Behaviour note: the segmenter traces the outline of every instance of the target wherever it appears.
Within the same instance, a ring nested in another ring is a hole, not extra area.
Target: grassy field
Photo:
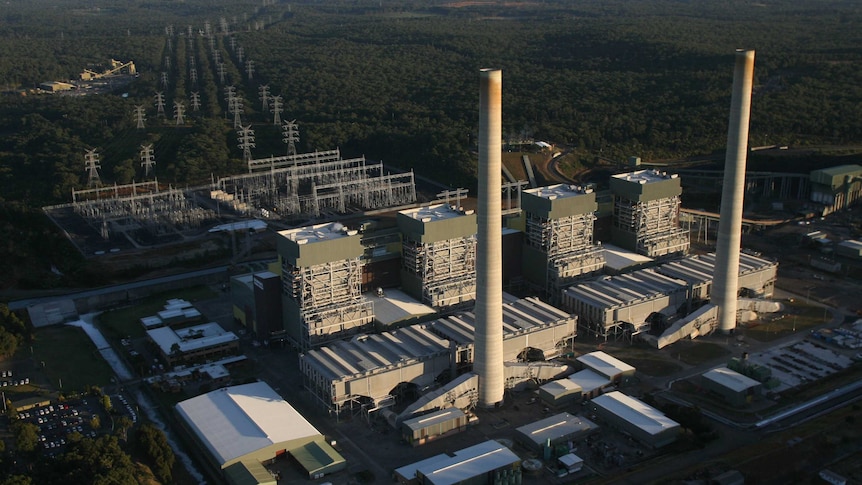
[[[805,331],[822,324],[831,316],[820,307],[808,305],[800,301],[786,303],[786,311],[776,315],[776,319],[763,318],[751,323],[745,330],[745,336],[763,342],[769,342],[796,332]]]
[[[682,341],[678,343],[682,344],[678,352],[676,352],[678,359],[690,365],[696,365],[715,360],[725,356],[728,356],[732,353],[720,345],[714,343],[698,341]]]
[[[219,295],[207,286],[197,286],[182,290],[174,290],[170,292],[151,296],[137,304],[105,312],[99,315],[98,320],[101,329],[105,334],[106,338],[116,341],[123,338],[138,338],[145,336],[145,331],[139,320],[140,318],[154,315],[163,309],[167,299],[178,298],[192,302],[215,298]]]
[[[62,381],[62,391],[67,393],[71,391],[83,391],[89,386],[104,386],[109,384],[113,374],[112,370],[99,353],[92,342],[81,328],[66,326],[55,326],[37,330],[35,335],[36,339],[33,345],[33,358],[36,363],[37,371],[43,372],[47,381],[52,388],[57,388]]]

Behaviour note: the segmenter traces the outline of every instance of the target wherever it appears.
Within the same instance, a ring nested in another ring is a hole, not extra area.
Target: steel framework
[[[405,271],[418,277],[421,282],[423,301],[432,307],[439,308],[449,307],[475,298],[476,290],[476,253],[477,239],[474,234],[466,237],[456,238],[430,243],[425,243],[405,238],[402,247],[402,265]]]
[[[247,161],[250,173],[218,179],[212,193],[215,198],[231,204],[234,210],[244,213],[274,211],[282,216],[305,215],[319,216],[328,211],[345,213],[354,208],[373,209],[411,204],[417,200],[413,173],[384,174],[383,163],[366,164],[365,158],[341,159],[338,150],[327,151]]]
[[[283,293],[296,302],[300,310],[300,346],[305,350],[342,337],[360,330],[373,321],[373,302],[364,299],[361,292],[362,268],[361,258],[357,257],[304,267],[296,267],[286,260],[283,261]]]
[[[545,289],[555,302],[561,291],[579,277],[592,274],[601,270],[604,265],[604,259],[601,248],[593,243],[593,229],[596,216],[591,212],[550,219],[528,212],[526,219],[526,244],[538,249],[547,255],[547,267]]]
[[[681,202],[679,196],[672,196],[648,201],[634,201],[621,197],[615,197],[614,208],[614,224],[616,228],[635,235],[637,251],[650,257],[656,257],[676,253],[687,253],[689,246],[689,235],[687,230],[680,227],[679,221],[680,207]]]

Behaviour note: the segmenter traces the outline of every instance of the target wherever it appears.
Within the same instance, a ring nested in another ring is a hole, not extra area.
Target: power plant
[[[718,307],[718,328],[725,333],[733,332],[737,323],[738,273],[741,244],[741,230],[745,181],[745,172],[748,148],[749,125],[753,80],[754,58],[755,54],[753,50],[737,50],[736,55],[729,122],[724,179],[721,203],[719,228],[716,249],[716,257],[717,261],[710,301]]]

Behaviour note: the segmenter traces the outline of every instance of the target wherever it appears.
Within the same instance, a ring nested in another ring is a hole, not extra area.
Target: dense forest
[[[142,180],[140,147],[154,145],[155,175],[162,182],[190,186],[245,169],[226,92],[231,86],[243,103],[241,124],[253,127],[256,137],[253,158],[285,154],[281,131],[260,96],[262,85],[283,101],[282,120],[298,120],[300,152],[338,148],[347,156],[363,156],[425,175],[452,186],[474,186],[479,68],[496,66],[503,70],[504,138],[546,140],[571,150],[586,163],[599,156],[619,160],[635,154],[645,160],[672,159],[724,150],[734,52],[739,47],[756,49],[756,88],[752,114],[751,145],[833,146],[858,151],[862,136],[862,8],[854,1],[794,0],[772,4],[745,2],[588,0],[584,1],[480,2],[333,0],[279,2],[271,1],[152,0],[132,3],[112,0],[52,2],[8,2],[0,14],[0,158],[0,201],[6,205],[0,224],[15,231],[13,220],[28,217],[34,207],[69,202],[72,188],[85,188],[84,151],[98,150],[102,184]],[[113,94],[78,96],[36,94],[40,82],[76,79],[84,68],[102,70],[112,59],[135,61],[139,77]],[[182,123],[174,122],[175,103],[183,103],[187,114]],[[146,127],[136,127],[135,107],[146,110]],[[164,114],[156,113],[155,93],[164,93]],[[11,241],[2,252],[27,252]],[[198,95],[199,109],[191,110],[191,96]]]

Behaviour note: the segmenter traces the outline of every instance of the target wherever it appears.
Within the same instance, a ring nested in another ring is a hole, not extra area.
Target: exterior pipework
[[[485,408],[493,407],[503,401],[505,384],[503,358],[502,293],[502,193],[501,186],[502,121],[501,110],[502,72],[498,69],[481,69],[480,74],[479,152],[478,177],[478,236],[476,270],[477,280],[475,312],[476,318],[474,357],[474,372],[479,376],[478,405]]]
[[[741,246],[741,234],[746,165],[748,148],[749,126],[752,92],[755,51],[741,49],[736,51],[736,56],[729,123],[719,227],[716,249],[716,264],[710,301],[718,307],[718,328],[724,333],[731,333],[737,325],[739,253]]]

